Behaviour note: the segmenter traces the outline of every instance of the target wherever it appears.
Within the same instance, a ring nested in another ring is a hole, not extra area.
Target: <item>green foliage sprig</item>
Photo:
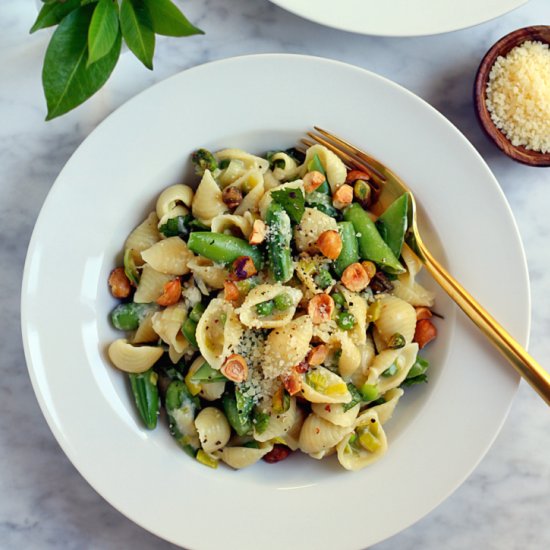
[[[42,0],[43,5],[30,32],[58,25],[49,43],[44,60],[42,79],[48,111],[46,121],[66,113],[84,102],[99,90],[109,78],[119,58],[123,41],[144,65],[152,71],[156,34],[174,37],[183,37],[204,33],[192,24],[171,0]]]

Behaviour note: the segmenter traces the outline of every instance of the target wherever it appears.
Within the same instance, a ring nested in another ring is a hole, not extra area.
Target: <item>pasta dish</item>
[[[159,418],[165,419],[177,444],[199,462],[215,468],[220,461],[238,470],[262,459],[273,464],[297,450],[319,460],[333,454],[346,470],[358,470],[382,458],[388,445],[384,429],[407,387],[427,381],[428,363],[418,352],[437,336],[432,314],[434,295],[415,280],[422,264],[405,241],[408,224],[409,196],[403,194],[376,217],[370,209],[377,197],[368,173],[348,169],[338,157],[319,144],[302,151],[295,149],[268,152],[262,157],[233,148],[213,153],[201,148],[192,155],[199,186],[174,184],[160,192],[153,212],[131,232],[124,244],[123,262],[109,274],[110,293],[121,302],[109,314],[113,327],[125,333],[107,348],[112,365],[127,373],[137,410],[145,428],[155,429]]]

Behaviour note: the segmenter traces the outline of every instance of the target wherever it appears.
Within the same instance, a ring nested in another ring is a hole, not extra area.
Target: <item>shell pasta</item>
[[[410,386],[427,382],[428,363],[418,352],[438,335],[432,316],[433,294],[416,280],[422,264],[406,243],[409,196],[398,197],[378,218],[370,210],[373,193],[368,173],[348,169],[336,155],[318,144],[303,152],[296,149],[275,150],[259,156],[231,147],[215,153],[200,148],[191,155],[197,179],[169,185],[156,196],[156,209],[130,233],[123,246],[123,264],[112,269],[108,282],[112,295],[120,301],[109,315],[113,326],[123,334],[109,346],[107,354],[113,366],[127,374],[138,415],[147,429],[155,429],[159,418],[164,418],[177,446],[200,463],[215,469],[221,462],[237,470],[260,462],[275,463],[298,451],[312,458],[338,461],[344,469],[355,471],[382,459],[390,443],[384,430]]]

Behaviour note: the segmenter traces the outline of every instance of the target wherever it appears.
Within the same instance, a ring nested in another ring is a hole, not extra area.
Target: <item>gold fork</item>
[[[409,195],[410,212],[407,242],[416,253],[436,281],[450,297],[481,330],[508,360],[516,370],[550,406],[550,375],[542,367],[444,268],[431,254],[422,240],[417,224],[415,198],[409,188],[389,168],[348,142],[318,127],[314,127],[317,133],[308,132],[308,136],[315,142],[325,146],[339,156],[349,168],[363,171],[369,174],[375,202],[372,208],[375,213],[379,214],[394,200],[405,193]],[[301,140],[307,147],[314,143],[307,139]]]

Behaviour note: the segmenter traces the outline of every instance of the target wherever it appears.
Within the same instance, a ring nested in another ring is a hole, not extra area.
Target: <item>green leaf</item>
[[[99,0],[94,10],[88,33],[88,66],[97,61],[109,53],[116,42],[119,33],[118,4],[112,0]]]
[[[291,220],[296,223],[300,223],[305,210],[305,198],[301,189],[285,188],[286,189],[276,190],[271,192],[271,196],[273,201],[281,205],[287,213]]]
[[[353,383],[348,383],[347,386],[350,393],[352,397],[351,401],[343,405],[343,409],[345,413],[363,400],[362,395]]]
[[[146,67],[152,70],[154,66],[152,62],[155,48],[155,35],[153,31],[151,16],[144,0],[122,0],[120,11],[120,25],[124,39],[129,48]]]
[[[42,7],[35,22],[30,30],[31,34],[38,30],[59,24],[69,13],[78,8],[80,4],[79,0],[68,0],[63,3],[45,3]]]
[[[152,20],[154,32],[161,35],[178,37],[187,36],[198,34],[205,34],[202,30],[192,25],[185,16],[171,0],[143,0],[148,9]]]
[[[53,35],[47,49],[43,68],[42,79],[48,110],[46,120],[50,120],[67,112],[84,102],[103,86],[114,68],[120,54],[121,42],[120,35],[110,53],[90,67],[86,67],[87,53],[87,35],[93,11],[93,6],[85,6],[71,12],[60,24]]]

